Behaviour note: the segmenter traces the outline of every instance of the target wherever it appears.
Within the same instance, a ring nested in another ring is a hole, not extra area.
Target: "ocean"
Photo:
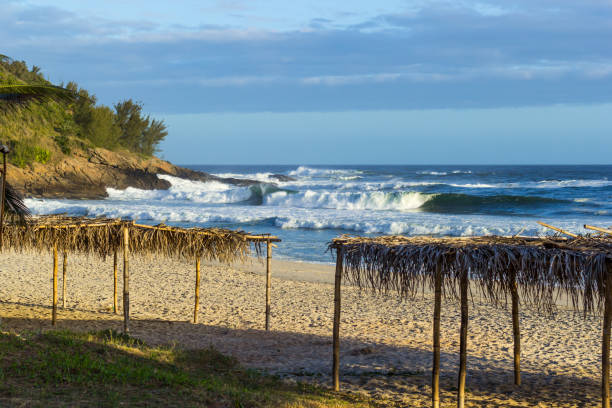
[[[552,233],[535,222],[543,221],[573,232],[584,233],[583,224],[612,227],[612,166],[491,166],[473,165],[451,166],[385,166],[363,165],[335,166],[274,165],[192,165],[187,167],[220,176],[258,180],[259,184],[248,187],[239,187],[216,182],[196,182],[159,174],[172,184],[170,190],[108,189],[109,198],[102,200],[27,199],[26,204],[37,214],[66,213],[70,215],[121,217],[151,224],[162,223],[181,226],[223,227],[257,233],[270,233],[284,240],[275,251],[275,257],[294,260],[329,263],[333,260],[325,248],[331,239],[342,234],[369,236],[387,234],[448,236],[499,235],[543,235]],[[287,181],[278,181],[275,175],[289,176]]]

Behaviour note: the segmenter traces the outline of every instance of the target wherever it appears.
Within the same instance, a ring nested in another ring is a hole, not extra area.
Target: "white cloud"
[[[14,2],[8,3],[0,14],[0,36],[3,40],[3,53],[39,66],[56,81],[73,80],[105,90],[105,86],[130,95],[130,89],[152,93],[146,86],[154,87],[158,94],[174,86],[197,89],[207,88],[210,94],[226,90],[245,94],[251,107],[275,98],[270,105],[316,103],[292,97],[296,88],[310,98],[329,98],[336,86],[347,90],[381,90],[380,100],[387,102],[389,94],[396,92],[401,103],[405,89],[417,89],[438,107],[437,94],[445,94],[440,103],[455,100],[469,104],[481,104],[479,99],[491,93],[503,104],[510,88],[517,83],[533,88],[555,84],[548,93],[517,93],[516,100],[523,97],[525,105],[540,100],[540,95],[564,102],[576,98],[582,101],[609,99],[612,82],[612,51],[608,40],[612,35],[612,2],[586,0],[579,6],[569,0],[520,0],[509,5],[487,0],[420,0],[399,12],[371,17],[355,14],[335,20],[323,11],[320,18],[308,19],[308,26],[276,31],[269,26],[232,25],[219,21],[214,24],[159,24],[157,20],[115,19],[109,16],[84,18],[82,14],[53,7],[36,7]],[[353,106],[358,99],[343,91],[335,103],[338,108]],[[356,26],[343,28],[344,18],[362,22]],[[242,7],[231,0],[219,7]],[[579,85],[566,85],[569,81],[584,81]],[[257,87],[266,87],[266,92],[251,91]],[[489,92],[497,86],[505,91]],[[457,93],[454,99],[445,93]]]

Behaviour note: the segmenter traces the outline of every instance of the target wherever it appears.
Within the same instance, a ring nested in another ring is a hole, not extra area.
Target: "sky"
[[[165,120],[170,134],[161,146],[161,156],[179,164],[489,164],[612,163],[612,0],[523,0],[511,1],[467,0],[294,1],[266,0],[184,0],[166,1],[0,0],[0,53],[36,65],[55,83],[74,81],[95,94],[100,102],[109,105],[128,98],[143,102],[145,111]]]

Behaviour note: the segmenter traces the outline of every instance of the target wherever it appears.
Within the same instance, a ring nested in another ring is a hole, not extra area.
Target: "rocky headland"
[[[170,188],[170,183],[166,180],[158,178],[158,174],[170,175],[186,179],[205,182],[216,181],[234,185],[245,186],[257,184],[259,181],[218,177],[210,174],[181,167],[155,157],[143,157],[129,152],[115,152],[100,148],[90,148],[83,151],[75,152],[58,162],[45,164],[35,163],[25,169],[9,165],[7,179],[24,197],[82,199],[99,199],[107,197],[107,187],[122,189],[130,187],[148,190],[157,189],[161,190]],[[278,181],[286,181],[289,177],[277,174]]]

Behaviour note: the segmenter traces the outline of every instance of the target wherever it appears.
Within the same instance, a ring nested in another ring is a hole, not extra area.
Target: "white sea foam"
[[[108,189],[109,198],[105,200],[25,200],[35,214],[66,213],[73,215],[118,217],[148,221],[207,226],[220,225],[252,231],[271,232],[283,236],[283,249],[287,254],[300,253],[298,248],[321,249],[321,242],[341,233],[469,236],[490,234],[513,235],[525,227],[524,235],[549,234],[529,217],[530,206],[517,206],[517,214],[508,216],[503,213],[486,215],[478,199],[473,202],[477,211],[470,212],[471,195],[477,198],[501,195],[555,197],[559,188],[558,196],[574,203],[571,207],[560,201],[548,211],[538,209],[538,219],[554,224],[565,230],[583,233],[582,224],[607,225],[611,223],[609,191],[588,190],[612,185],[604,173],[590,180],[554,174],[528,179],[500,174],[494,177],[476,175],[463,177],[455,176],[454,170],[445,171],[450,177],[441,177],[437,174],[407,177],[397,174],[378,174],[352,169],[314,168],[302,166],[288,173],[298,180],[279,183],[265,167],[259,172],[241,174],[239,169],[218,175],[222,177],[257,180],[266,185],[247,187],[237,186],[216,182],[196,182],[169,176],[158,176],[172,184],[168,190]],[[555,212],[564,207],[576,215],[557,216]],[[435,194],[459,193],[465,196],[439,196]],[[453,200],[459,200],[458,212],[454,212]],[[505,189],[526,189],[524,193]],[[286,190],[280,192],[272,183]],[[315,234],[307,229],[322,230]]]
[[[444,171],[423,170],[425,171],[417,171],[417,174],[422,175],[447,176],[445,175],[454,174],[472,174],[472,170],[453,170],[449,172],[445,171]]]
[[[465,184],[449,184],[450,186],[460,188],[504,188],[509,187],[508,185],[500,184],[495,184],[477,183],[473,184],[469,183]]]
[[[338,209],[234,205],[230,206],[195,206],[191,204],[178,205],[174,203],[163,202],[134,204],[134,202],[101,200],[97,201],[25,199],[26,204],[36,214],[53,214],[66,213],[74,215],[115,217],[160,222],[174,222],[204,224],[214,222],[233,223],[237,224],[262,222],[272,219],[276,227],[284,229],[337,229],[355,233],[374,234],[437,235],[465,236],[495,234],[500,235],[513,235],[524,227],[523,235],[546,235],[549,231],[529,220],[507,217],[478,215],[464,216],[429,213],[392,211],[384,213],[354,209]],[[581,218],[576,220],[568,219],[562,221],[554,220],[558,226],[568,231],[581,232],[582,223],[597,223],[596,219]]]
[[[417,174],[422,175],[432,175],[441,176],[448,175],[448,172],[429,171],[417,171]]]
[[[274,177],[274,173],[270,172],[264,172],[260,173],[246,173],[248,174],[240,173],[216,173],[212,175],[223,178],[232,178],[239,179],[252,180],[259,181],[265,183],[277,183],[278,179]]]
[[[188,201],[198,203],[220,204],[241,202],[247,200],[251,197],[251,190],[247,187],[238,187],[214,181],[206,182],[192,181],[167,175],[158,175],[159,178],[169,181],[172,186],[167,190],[144,190],[130,187],[124,190],[119,190],[111,188],[107,188],[107,192],[110,199],[124,201],[140,200],[181,201]]]
[[[295,170],[293,170],[288,173],[290,176],[309,177],[338,177],[336,178],[358,175],[363,173],[363,171],[354,169],[335,169],[317,168],[313,168],[306,166],[300,166]]]
[[[264,205],[273,206],[307,208],[321,208],[351,210],[386,210],[405,211],[417,209],[434,196],[417,192],[398,192],[387,193],[378,191],[370,192],[346,192],[318,191],[308,190],[306,191],[292,194],[282,191],[276,192],[264,197]]]
[[[541,188],[556,188],[579,187],[604,187],[612,185],[612,181],[607,179],[591,180],[577,180],[574,179],[570,180],[543,180],[536,183],[533,183],[534,187]]]

